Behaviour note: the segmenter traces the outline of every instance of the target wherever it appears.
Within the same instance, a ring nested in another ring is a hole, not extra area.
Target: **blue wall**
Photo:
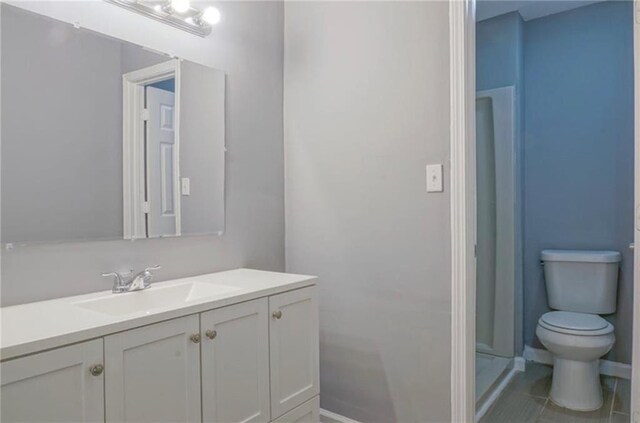
[[[175,92],[175,80],[176,79],[172,78],[167,80],[157,82],[153,84],[150,84],[149,86],[171,92]]]
[[[524,23],[518,12],[513,12],[480,22],[476,25],[476,85],[477,91],[481,91],[509,86],[515,86],[517,127],[521,129],[523,118],[524,81],[523,56],[523,39]],[[522,220],[523,194],[521,189],[516,192],[515,202],[520,212],[516,214],[515,243],[516,247],[515,256],[516,265],[515,284],[516,299],[515,310],[516,319],[515,350],[516,354],[521,355],[523,347],[523,257],[522,244],[523,224]],[[518,128],[518,136],[516,140],[515,150],[517,156],[515,165],[519,186],[523,184],[523,171],[522,160],[524,155],[521,132]]]
[[[523,20],[517,12],[513,12],[477,23],[476,30],[476,87],[477,91],[514,85],[518,87],[522,85],[523,71],[523,53],[522,49],[523,29]]]
[[[607,1],[526,22],[524,26],[524,84],[526,95],[524,103],[524,145],[525,149],[524,278],[525,300],[524,331],[526,345],[541,347],[534,333],[538,318],[548,310],[544,280],[539,262],[540,251],[546,248],[609,249],[621,251],[623,259],[619,289],[618,312],[607,318],[615,325],[617,342],[608,358],[615,361],[631,363],[632,286],[632,255],[627,246],[633,241],[633,17],[632,2]]]

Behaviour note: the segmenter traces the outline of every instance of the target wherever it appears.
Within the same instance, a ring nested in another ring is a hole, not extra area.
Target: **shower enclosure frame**
[[[451,422],[473,422],[475,418],[475,351],[476,347],[475,322],[476,301],[475,258],[476,228],[475,101],[476,97],[475,78],[475,0],[449,0],[450,94],[450,135],[451,191],[450,198],[451,234],[451,293],[452,297],[451,314]],[[631,422],[640,422],[640,113],[640,0],[634,0],[634,88],[635,142],[635,221],[634,240],[636,246],[634,258],[634,302],[631,401]]]
[[[516,292],[520,293],[521,283],[517,269],[521,264],[521,237],[519,216],[520,200],[517,189],[519,176],[518,150],[519,144],[517,132],[516,99],[517,94],[515,86],[506,86],[476,92],[476,101],[487,98],[491,101],[494,135],[494,147],[496,194],[494,215],[496,222],[501,222],[495,229],[495,264],[493,310],[491,326],[491,341],[487,343],[481,342],[478,320],[482,310],[476,310],[476,351],[501,357],[513,358],[516,353],[515,345],[517,326],[521,321],[517,317],[517,311],[521,311],[516,302]],[[476,262],[483,252],[483,246],[476,239]],[[476,221],[482,208],[476,200]],[[481,271],[479,265],[476,271],[476,285]],[[476,140],[476,149],[479,158],[482,155]],[[480,229],[484,224],[478,224],[476,230],[476,238]],[[479,298],[481,292],[477,288],[476,293]],[[478,307],[478,297],[475,305]]]

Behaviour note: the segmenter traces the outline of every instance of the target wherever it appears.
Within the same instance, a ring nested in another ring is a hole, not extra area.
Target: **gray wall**
[[[287,270],[320,276],[320,342],[322,407],[360,421],[379,422],[444,422],[450,418],[450,246],[449,193],[427,194],[425,188],[425,164],[444,163],[448,174],[449,138],[448,2],[288,2],[285,6],[285,93],[286,231]]]
[[[280,271],[284,271],[284,221],[282,103],[283,21],[283,4],[274,2],[227,2],[216,4],[225,18],[210,37],[203,39],[103,2],[27,2],[17,3],[22,7],[69,22],[78,22],[85,27],[160,51],[166,51],[205,65],[223,70],[227,74],[226,139],[228,147],[226,177],[226,234],[222,237],[209,236],[135,241],[116,241],[37,245],[17,248],[11,251],[2,251],[1,288],[1,306],[108,289],[112,281],[100,278],[99,273],[108,270],[122,270],[160,263],[164,268],[157,273],[159,280],[229,269],[243,266]]]
[[[525,190],[525,344],[541,347],[535,336],[536,321],[548,308],[543,274],[539,263],[540,251],[546,248],[605,249],[621,251],[623,258],[620,275],[617,313],[607,317],[615,326],[616,344],[607,359],[627,363],[631,361],[632,325],[633,255],[628,246],[633,240],[633,161],[634,151],[633,130],[633,2],[609,1],[525,22],[525,129],[526,167]]]

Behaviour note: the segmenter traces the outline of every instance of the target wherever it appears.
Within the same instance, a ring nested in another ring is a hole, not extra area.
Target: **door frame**
[[[635,217],[634,246],[640,246],[640,0],[634,0],[634,116],[635,160],[634,164],[635,174]],[[640,248],[636,247],[634,251],[634,286],[633,319],[632,364],[631,397],[631,422],[636,423],[640,422]]]
[[[475,208],[475,6],[475,0],[449,0],[450,92],[450,120],[451,202],[450,212],[451,220],[451,277],[452,285],[451,350],[451,422],[473,422],[475,418],[475,304],[476,292],[474,247],[476,223]],[[634,251],[634,300],[632,365],[640,366],[640,0],[634,0],[634,48],[635,182],[635,220],[634,243],[639,246]],[[633,423],[640,422],[640,369],[632,368],[631,393],[631,414]]]
[[[174,120],[175,152],[173,156],[174,181],[174,196],[176,227],[176,236],[181,236],[180,146],[180,59],[171,59],[166,62],[123,74],[123,229],[124,239],[134,239],[147,238],[146,224],[144,203],[145,195],[149,188],[145,170],[145,101],[145,86],[173,77],[175,81],[175,106]]]
[[[475,418],[475,353],[476,331],[475,324],[476,274],[475,246],[476,242],[475,135],[475,104],[476,100],[475,77],[475,0],[449,0],[450,84],[450,164],[451,191],[450,198],[451,234],[451,351],[451,421],[456,423],[461,422],[473,422]]]

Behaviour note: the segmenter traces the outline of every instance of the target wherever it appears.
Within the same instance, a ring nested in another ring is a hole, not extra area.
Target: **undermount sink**
[[[154,310],[175,306],[199,300],[213,297],[239,290],[239,288],[228,286],[195,281],[169,286],[153,285],[149,288],[144,290],[112,295],[105,297],[74,303],[75,306],[94,311],[114,316],[127,315],[144,312],[148,314]]]

